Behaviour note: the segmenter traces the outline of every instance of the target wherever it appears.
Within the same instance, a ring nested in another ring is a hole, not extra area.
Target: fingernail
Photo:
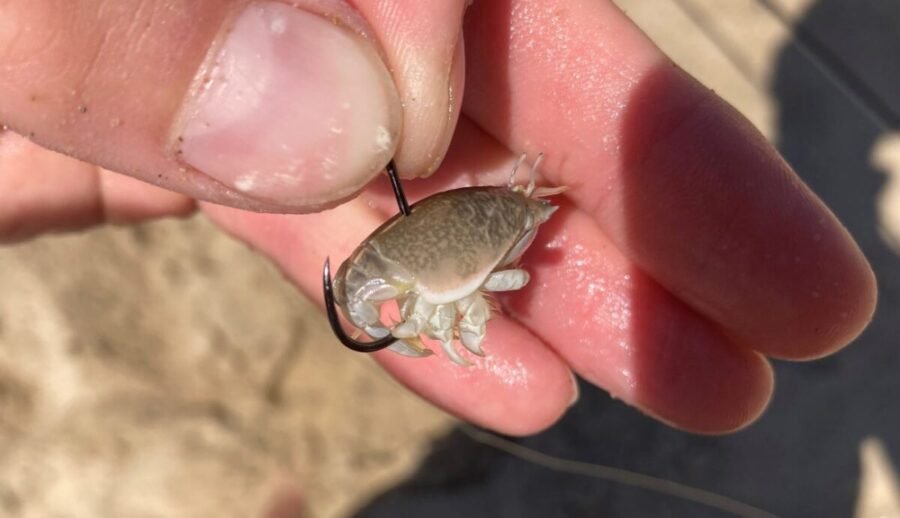
[[[401,123],[399,98],[391,78],[371,40],[365,38],[338,17],[327,17],[278,2],[255,2],[238,14],[220,45],[208,57],[197,78],[183,112],[176,145],[182,161],[233,190],[258,201],[294,207],[318,205],[346,197],[366,184],[393,155]]]
[[[580,389],[577,377],[572,371],[568,371],[570,376],[573,389],[573,393],[571,399],[569,403],[569,407],[573,406],[579,401],[580,397]]]

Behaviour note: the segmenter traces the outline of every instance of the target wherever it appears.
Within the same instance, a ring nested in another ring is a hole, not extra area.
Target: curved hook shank
[[[400,211],[404,216],[408,216],[410,213],[410,208],[401,184],[394,161],[392,160],[386,165],[386,171],[390,180],[395,197]]]
[[[355,340],[346,334],[341,325],[338,314],[334,298],[332,282],[330,271],[330,259],[326,258],[323,270],[323,292],[326,311],[329,323],[335,335],[342,344],[348,348],[358,352],[369,353],[377,351],[388,347],[397,341],[393,336],[389,335],[375,341],[366,343]]]

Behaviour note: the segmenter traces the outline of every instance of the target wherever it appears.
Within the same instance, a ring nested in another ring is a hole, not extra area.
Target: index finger
[[[546,152],[545,175],[551,181],[571,187],[568,195],[577,207],[591,215],[603,231],[621,251],[668,290],[714,321],[739,343],[780,358],[809,358],[827,354],[849,343],[870,320],[875,304],[875,280],[869,265],[845,229],[754,128],[740,114],[668,60],[611,2],[508,0],[474,5],[466,24],[467,45],[478,50],[467,57],[468,77],[465,113],[511,149]]]

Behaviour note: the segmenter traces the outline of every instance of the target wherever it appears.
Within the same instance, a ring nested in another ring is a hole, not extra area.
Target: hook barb
[[[346,334],[341,325],[334,298],[332,282],[330,271],[330,258],[326,258],[323,270],[323,292],[326,311],[329,323],[333,332],[340,342],[346,347],[354,351],[366,353],[374,352],[388,347],[398,340],[390,334],[380,339],[368,343],[355,340]]]

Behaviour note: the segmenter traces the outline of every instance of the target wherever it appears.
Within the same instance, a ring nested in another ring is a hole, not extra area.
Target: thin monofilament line
[[[671,496],[696,503],[738,516],[749,518],[778,518],[774,514],[740,501],[705,490],[663,479],[618,468],[560,458],[523,446],[488,432],[464,424],[461,430],[474,441],[489,446],[530,463],[555,471],[595,478]]]
[[[469,426],[463,426],[462,430],[473,440],[501,451],[530,463],[555,471],[601,479],[687,500],[739,516],[757,518],[770,518],[776,515],[742,502],[708,491],[667,480],[612,467],[564,459],[543,453]],[[814,35],[801,27],[794,26],[787,14],[769,0],[755,0],[794,36],[789,43],[815,68],[871,121],[882,131],[900,127],[900,115],[832,52]],[[682,0],[674,1],[722,51],[732,64],[754,85],[763,86],[751,71],[749,64],[727,39],[713,30],[705,18],[692,6]]]

